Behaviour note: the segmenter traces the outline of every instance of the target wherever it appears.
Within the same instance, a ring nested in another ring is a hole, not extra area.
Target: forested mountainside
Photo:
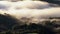
[[[25,24],[20,24],[25,22],[23,22],[19,21],[21,22],[17,22],[18,20],[17,19],[12,17],[9,15],[4,15],[0,14],[0,34],[31,34],[29,33],[34,34],[32,33],[39,34],[59,34],[60,32],[60,20],[58,19],[52,18],[48,18],[51,20],[42,20],[44,21],[37,23],[39,24],[31,23],[29,25],[25,23]],[[40,25],[40,23],[41,23],[41,24]]]

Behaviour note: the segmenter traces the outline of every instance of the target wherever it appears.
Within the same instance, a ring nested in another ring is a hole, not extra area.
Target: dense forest
[[[48,21],[42,21],[42,24],[35,24],[35,23],[30,23],[29,25],[28,24],[23,24],[21,25],[22,22],[21,21],[19,23],[17,19],[12,17],[13,17],[7,14],[7,15],[2,15],[2,14],[0,14],[0,34],[57,34],[58,33],[59,34],[60,33],[60,21],[54,20],[53,19],[55,19],[55,18],[52,18],[51,17],[49,19],[52,19],[49,21],[49,20]],[[41,22],[38,22],[41,23]],[[57,18],[56,18],[57,19]],[[52,21],[51,21],[52,20]],[[20,24],[19,24],[20,23]]]

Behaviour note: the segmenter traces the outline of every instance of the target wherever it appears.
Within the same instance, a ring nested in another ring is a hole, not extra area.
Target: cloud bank
[[[32,21],[36,22],[34,21],[39,22],[39,20],[44,19],[48,19],[50,17],[60,17],[59,13],[60,15],[60,7],[52,7],[48,4],[50,3],[39,1],[24,1],[12,2],[4,1],[0,1],[0,14],[4,14],[2,15],[8,14],[18,19],[18,20],[25,21],[24,19],[22,20],[21,18],[25,18],[26,20],[30,19],[28,20],[34,22]],[[4,2],[4,3],[3,4],[3,2]]]

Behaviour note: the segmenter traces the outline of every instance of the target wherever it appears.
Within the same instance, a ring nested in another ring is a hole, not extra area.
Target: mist
[[[6,15],[5,14],[5,13],[10,15],[13,16],[13,17],[18,19],[19,20],[25,21],[20,18],[23,18],[30,19],[31,22],[31,20],[34,21],[34,20],[38,22],[39,20],[44,19],[48,19],[50,17],[60,17],[59,13],[60,15],[60,7],[53,7],[56,5],[52,6],[51,5],[51,4],[47,2],[41,1],[20,1],[16,2],[4,1],[0,1],[0,14]],[[3,2],[4,2],[4,3],[3,4]]]

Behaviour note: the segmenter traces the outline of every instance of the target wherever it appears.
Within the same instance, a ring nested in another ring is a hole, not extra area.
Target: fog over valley
[[[56,0],[0,0],[0,34],[60,34],[60,1]]]
[[[59,15],[60,13],[60,7],[54,6],[55,4],[51,4],[53,5],[52,7],[50,3],[42,1],[20,1],[16,2],[4,1],[0,1],[0,11],[1,9],[0,14],[2,10],[2,13],[5,14],[5,13],[17,18],[18,19],[23,18],[21,17],[31,18],[32,17],[38,19],[43,19],[51,17],[60,17]],[[4,2],[4,3],[3,4],[3,2]]]

